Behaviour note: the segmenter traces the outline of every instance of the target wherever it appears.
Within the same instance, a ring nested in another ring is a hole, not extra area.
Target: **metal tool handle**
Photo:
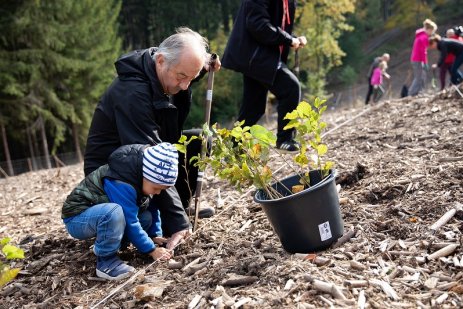
[[[213,91],[214,73],[213,67],[217,59],[217,54],[211,54],[209,65],[207,87],[205,105],[205,116],[204,121],[208,127],[210,124],[210,116],[211,112]],[[195,214],[193,227],[193,231],[196,231],[198,221],[199,205],[202,189],[202,185],[203,181],[204,171],[199,170],[198,173],[196,188],[195,193]],[[207,150],[207,140],[203,134],[202,139],[202,144],[200,158],[204,158],[206,154]]]

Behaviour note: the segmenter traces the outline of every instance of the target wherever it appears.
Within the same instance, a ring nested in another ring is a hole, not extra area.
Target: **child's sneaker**
[[[97,256],[97,260],[96,275],[101,278],[109,280],[120,280],[130,276],[136,269],[126,264],[116,255],[111,255],[113,256],[105,257]]]

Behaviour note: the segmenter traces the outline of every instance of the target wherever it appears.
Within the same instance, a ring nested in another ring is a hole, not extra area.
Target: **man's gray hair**
[[[207,39],[203,37],[198,33],[186,27],[180,27],[176,29],[176,34],[171,35],[162,42],[153,56],[154,61],[158,55],[162,54],[168,66],[169,67],[176,64],[179,60],[181,55],[185,48],[196,50],[198,54],[203,55],[204,59],[206,60],[207,51],[208,47],[208,43]]]

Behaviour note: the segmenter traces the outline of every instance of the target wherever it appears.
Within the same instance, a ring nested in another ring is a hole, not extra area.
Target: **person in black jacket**
[[[440,57],[437,66],[441,66],[444,62],[449,52],[450,53],[455,55],[455,59],[450,69],[451,80],[452,84],[457,85],[463,81],[463,75],[459,68],[463,63],[463,42],[453,39],[448,39],[442,38],[437,34],[429,38],[429,48],[433,49],[437,48],[440,52]],[[436,67],[435,63],[432,67]]]
[[[222,63],[225,68],[234,70],[243,74],[243,97],[238,117],[238,121],[244,121],[244,126],[250,126],[255,124],[265,112],[268,91],[274,94],[278,101],[278,116],[277,147],[283,152],[295,152],[299,150],[299,146],[293,139],[294,130],[282,130],[288,121],[283,119],[287,113],[295,109],[299,103],[301,98],[300,84],[297,78],[289,69],[286,64],[290,47],[297,49],[304,46],[307,42],[305,36],[295,37],[291,34],[294,22],[295,0],[243,0],[234,23],[233,29],[224,52]]]
[[[176,143],[181,135],[199,134],[199,130],[181,131],[191,106],[191,82],[206,72],[210,56],[207,52],[207,40],[189,28],[179,28],[176,33],[167,38],[157,47],[133,51],[120,57],[115,64],[117,76],[103,95],[96,108],[89,131],[84,158],[84,170],[85,176],[106,163],[110,154],[121,145],[134,144],[149,144],[154,145],[161,142]],[[196,186],[197,168],[188,165],[179,167],[179,176],[175,187],[170,188],[155,198],[164,201],[161,205],[174,205],[163,212],[165,216],[175,207],[187,208],[191,197]],[[197,155],[201,150],[200,140],[190,144],[187,152],[189,156]],[[200,218],[212,215],[214,210],[209,208],[200,210]],[[180,154],[179,164],[185,163],[182,153]],[[217,71],[220,67],[220,61],[212,69]]]

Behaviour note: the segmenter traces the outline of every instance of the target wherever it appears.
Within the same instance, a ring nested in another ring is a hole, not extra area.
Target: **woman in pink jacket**
[[[428,38],[437,30],[437,26],[432,20],[426,19],[423,23],[423,28],[416,30],[416,32],[411,55],[411,63],[413,71],[413,80],[408,93],[409,95],[414,96],[418,94],[424,87],[425,82],[426,78],[426,70],[428,69],[427,58]]]

